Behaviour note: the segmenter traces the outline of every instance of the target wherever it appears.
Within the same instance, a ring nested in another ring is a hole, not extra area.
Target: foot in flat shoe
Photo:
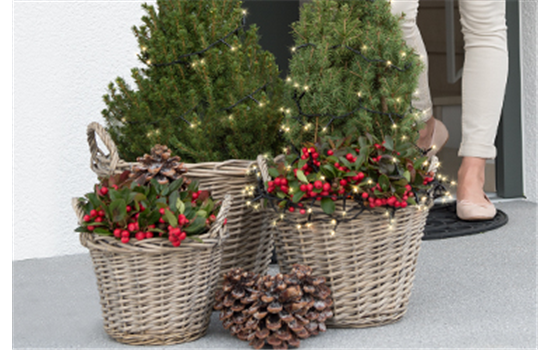
[[[464,157],[460,168],[458,172],[457,205],[457,215],[460,219],[469,221],[478,220],[491,220],[496,214],[496,210],[494,206],[487,197],[483,190],[485,175],[485,166],[486,160],[482,158],[472,157]]]
[[[492,220],[496,215],[496,209],[489,199],[485,196],[486,203],[482,204],[478,204],[465,200],[457,201],[456,205],[456,209],[457,215],[461,220],[467,221],[471,221]]]

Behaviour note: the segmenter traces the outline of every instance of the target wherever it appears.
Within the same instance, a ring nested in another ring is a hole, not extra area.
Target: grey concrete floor
[[[328,329],[326,333],[302,341],[300,349],[442,348],[452,349],[471,348],[538,348],[538,320],[537,293],[538,289],[537,204],[518,200],[496,204],[509,216],[509,222],[501,228],[475,235],[422,242],[414,285],[407,312],[401,320],[391,325],[361,329]],[[124,349],[133,347],[115,342],[103,331],[101,311],[91,262],[87,253],[54,258],[18,261],[13,263],[13,329],[12,346],[17,349],[48,348],[81,348]],[[217,313],[213,313],[207,336],[193,342],[153,349],[252,349],[248,344],[233,337],[221,325]]]

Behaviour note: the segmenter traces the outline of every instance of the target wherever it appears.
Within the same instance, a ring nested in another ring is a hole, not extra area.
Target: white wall
[[[91,121],[103,122],[101,112],[104,107],[102,99],[108,83],[118,76],[129,77],[130,68],[139,65],[136,58],[137,44],[130,27],[141,24],[141,18],[144,13],[138,1],[110,2],[82,1],[50,2],[46,1],[26,2],[15,1],[13,5],[14,36],[13,55],[13,74],[14,112],[13,125],[14,169],[13,260],[19,260],[87,252],[79,243],[78,236],[75,232],[76,218],[70,203],[72,197],[80,196],[91,190],[96,178],[89,166],[90,155],[86,135],[86,127]]]

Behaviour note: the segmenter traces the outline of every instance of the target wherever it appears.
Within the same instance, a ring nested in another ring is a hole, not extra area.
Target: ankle
[[[431,118],[426,121],[424,126],[423,128],[419,130],[419,138],[417,144],[419,148],[425,149],[429,148],[431,145],[434,130],[435,126],[435,120],[433,116]]]
[[[485,159],[473,157],[464,157],[458,173],[457,200],[464,200],[479,201],[484,200],[485,165]]]

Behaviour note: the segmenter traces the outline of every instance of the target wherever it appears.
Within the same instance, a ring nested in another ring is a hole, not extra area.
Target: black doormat
[[[459,219],[456,214],[456,202],[436,204],[430,209],[424,232],[423,240],[431,240],[456,237],[481,233],[498,228],[504,225],[508,222],[508,216],[502,211],[497,209],[497,214],[492,220],[476,221],[464,221]]]

